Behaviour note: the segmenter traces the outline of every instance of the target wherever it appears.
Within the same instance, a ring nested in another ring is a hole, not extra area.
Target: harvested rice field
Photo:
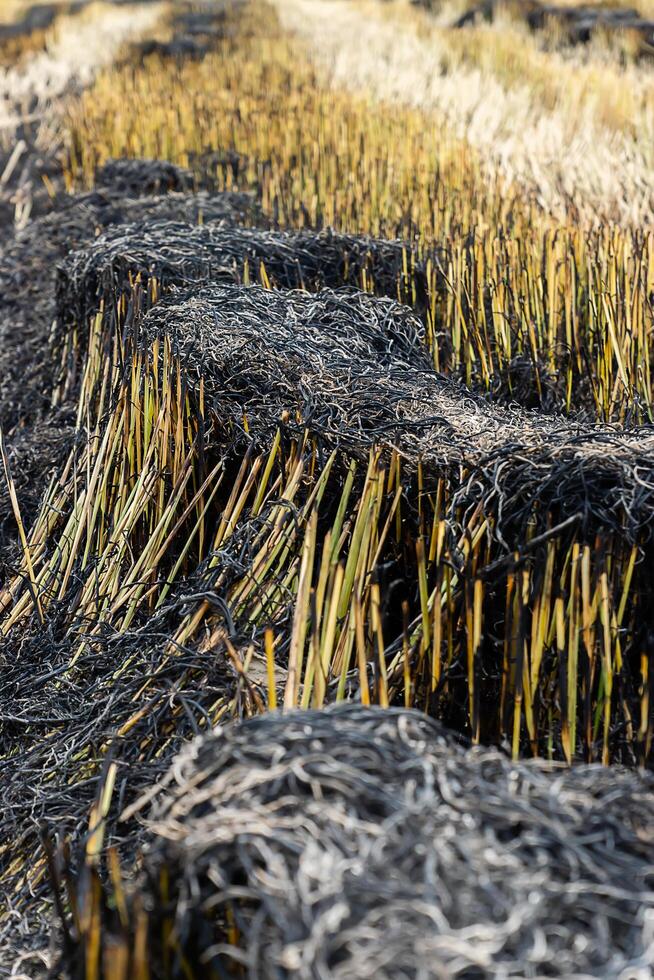
[[[492,0],[6,0],[0,13],[0,976],[17,980],[283,980],[543,980],[648,980],[654,973],[654,3]]]

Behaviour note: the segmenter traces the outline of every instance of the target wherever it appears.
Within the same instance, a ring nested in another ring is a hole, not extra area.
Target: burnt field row
[[[652,235],[630,224],[562,223],[517,182],[489,184],[475,155],[449,144],[435,172],[410,164],[429,151],[429,134],[417,144],[423,110],[405,109],[400,146],[398,117],[349,93],[332,94],[307,60],[292,77],[286,60],[296,44],[258,4],[237,3],[165,12],[152,42],[143,33],[85,93],[65,93],[58,137],[34,170],[34,143],[24,129],[30,215],[18,208],[0,246],[0,780],[4,808],[0,857],[2,953],[27,975],[106,977],[647,976],[652,966],[652,719],[654,430],[651,423]],[[162,117],[115,116],[115,99],[158,85]],[[336,99],[359,141],[325,110]]]

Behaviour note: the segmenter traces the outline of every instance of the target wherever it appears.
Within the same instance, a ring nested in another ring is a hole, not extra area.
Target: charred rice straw
[[[646,976],[654,969],[652,859],[654,780],[631,773],[592,767],[568,771],[542,764],[512,765],[496,751],[467,749],[435,724],[414,712],[349,706],[317,712],[273,713],[199,739],[179,756],[157,790],[148,825],[149,843],[138,888],[123,888],[114,862],[112,907],[103,904],[99,887],[87,888],[75,948],[118,978],[126,977],[129,958],[164,978],[216,976],[330,978],[479,976],[484,978]]]

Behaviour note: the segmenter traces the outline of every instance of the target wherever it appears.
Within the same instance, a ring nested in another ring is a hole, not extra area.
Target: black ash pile
[[[52,462],[62,463],[74,441],[74,408],[70,405],[52,406],[52,392],[60,366],[53,351],[51,333],[56,314],[55,291],[57,266],[72,249],[83,247],[108,227],[127,223],[169,220],[222,225],[265,223],[256,200],[251,194],[234,192],[216,193],[194,188],[188,170],[157,160],[108,161],[98,172],[98,184],[92,192],[59,196],[52,212],[34,220],[6,240],[0,251],[0,417],[15,472],[26,523],[33,516],[52,472]],[[0,522],[0,548],[6,547],[13,518],[7,511]]]
[[[196,181],[192,172],[188,169],[164,160],[136,158],[111,158],[97,168],[95,176],[95,188],[108,188],[128,198],[174,192],[188,192],[196,189]]]
[[[207,656],[190,649],[178,649],[173,657],[166,649],[179,619],[180,595],[176,593],[169,603],[145,626],[120,635],[108,628],[79,654],[78,649],[84,628],[71,629],[64,609],[50,614],[44,627],[36,622],[11,641],[10,657],[0,657],[4,677],[0,698],[0,750],[3,803],[0,866],[2,901],[0,905],[0,976],[4,965],[11,966],[19,951],[39,949],[50,955],[59,939],[53,931],[52,887],[46,873],[33,877],[44,857],[41,827],[54,847],[67,842],[73,852],[71,870],[80,868],[88,832],[88,817],[111,760],[117,767],[116,792],[105,827],[106,841],[119,846],[122,857],[128,864],[138,852],[144,836],[139,824],[117,825],[117,817],[123,807],[148,789],[169,764],[171,755],[202,730],[212,705],[234,695],[239,683],[224,656]]]
[[[0,22],[0,51],[2,45],[17,38],[28,36],[36,32],[44,30],[51,26],[61,9],[58,4],[36,4],[27,8],[22,17],[12,22]]]
[[[549,26],[556,25],[563,41],[570,45],[587,44],[600,35],[617,40],[626,37],[632,41],[633,54],[650,57],[654,52],[654,20],[643,16],[637,9],[601,3],[576,5],[543,3],[535,0],[484,0],[470,6],[455,22],[453,26],[459,28],[485,22],[493,22],[498,15],[508,13],[517,18],[523,20],[532,31],[541,31]],[[436,6],[432,0],[411,0],[416,5],[430,7]]]
[[[590,426],[537,412],[495,405],[432,370],[420,320],[405,306],[357,291],[277,292],[255,287],[208,287],[173,293],[154,306],[144,319],[142,341],[150,347],[155,337],[170,339],[192,390],[203,383],[206,401],[220,422],[242,438],[247,434],[260,448],[270,445],[282,418],[293,437],[308,429],[326,446],[364,459],[375,444],[398,450],[410,473],[421,463],[428,476],[453,475],[462,481],[455,505],[483,503],[485,510],[498,512],[498,521],[514,522],[520,536],[537,509],[562,521],[576,516],[587,531],[617,527],[634,536],[648,526],[654,494],[654,428],[647,426],[629,433],[601,425]],[[177,241],[166,254],[164,280],[192,267],[186,275],[200,275],[196,262],[209,266],[212,258],[193,249],[182,251]],[[293,255],[305,276],[312,268],[314,239],[303,237],[312,250],[272,253],[270,265],[280,277],[294,271]],[[212,242],[245,241],[262,250],[270,235],[236,229],[208,229]],[[343,273],[334,238],[327,240],[337,276]],[[144,256],[128,254],[135,267],[145,267]],[[107,274],[117,275],[111,262],[100,277],[107,284]],[[332,263],[325,262],[323,276],[329,279]],[[222,268],[215,266],[212,274],[219,278]]]
[[[228,976],[234,970],[243,977],[360,980],[367,977],[590,978],[647,977],[654,971],[654,781],[651,776],[594,766],[570,771],[541,763],[513,764],[496,751],[467,749],[450,734],[414,711],[338,707],[318,712],[276,713],[228,727],[195,742],[176,759],[157,797],[149,824],[151,843],[146,854],[140,906],[148,921],[148,957],[151,974],[175,977]],[[105,910],[106,956],[135,938],[113,912]]]
[[[237,8],[243,5],[246,0],[205,0],[205,2],[188,4],[172,17],[170,27],[170,37],[165,40],[149,39],[133,46],[130,58],[139,57],[144,58],[154,55],[164,59],[171,58],[190,60],[201,60],[209,53],[216,50],[221,42],[236,34],[233,19]],[[239,29],[239,37],[243,38],[245,32]]]
[[[75,439],[75,430],[71,419],[66,414],[53,413],[34,426],[19,427],[5,439],[8,465],[20,505],[21,518],[28,529],[37,516],[48,481],[58,476],[63,462],[69,454]],[[3,468],[0,463],[0,552],[0,586],[11,569],[12,563],[20,564],[15,519]]]
[[[141,227],[149,221],[176,221],[227,224],[264,222],[254,198],[250,194],[231,192],[216,194],[201,190],[193,192],[187,170],[159,161],[110,161],[98,173],[99,183],[91,192],[61,197],[54,212],[33,221],[11,238],[0,251],[0,422],[7,428],[47,409],[55,366],[50,345],[50,331],[56,314],[55,297],[56,269],[70,251],[90,243],[105,229],[127,223]]]
[[[427,299],[425,271],[406,243],[338,233],[331,231],[264,231],[259,228],[236,227],[194,226],[177,221],[153,221],[145,225],[126,225],[109,230],[86,247],[70,254],[61,267],[58,286],[58,313],[63,327],[72,321],[82,324],[97,311],[101,302],[114,303],[117,296],[128,294],[136,277],[140,276],[142,283],[153,277],[164,290],[170,287],[264,280],[265,284],[282,289],[297,288],[313,290],[323,287],[361,286],[364,276],[378,295],[396,297],[408,260],[416,277],[417,307]]]

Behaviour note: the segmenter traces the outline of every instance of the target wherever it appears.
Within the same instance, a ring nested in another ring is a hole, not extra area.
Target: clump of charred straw
[[[472,485],[487,485],[486,496],[495,497],[501,520],[519,510],[523,529],[538,502],[537,522],[543,524],[547,515],[582,521],[587,533],[613,525],[637,530],[647,522],[651,492],[652,434],[647,428],[632,432],[565,422],[560,418],[494,407],[434,373],[425,347],[431,336],[400,307],[372,306],[372,333],[365,326],[366,297],[312,306],[298,297],[299,313],[287,299],[256,293],[204,293],[189,301],[172,299],[149,321],[162,337],[172,330],[192,372],[211,385],[212,365],[215,361],[219,387],[229,374],[238,413],[260,410],[252,431],[271,439],[278,421],[287,409],[320,435],[331,428],[331,442],[351,449],[356,429],[366,450],[377,441],[393,442],[414,467],[420,458],[430,470],[465,465]],[[266,285],[309,288],[357,284],[388,296],[402,294],[411,279],[414,303],[429,304],[442,265],[416,265],[415,256],[401,243],[327,233],[267,232],[247,228],[192,227],[171,223],[153,224],[143,231],[128,225],[115,229],[66,259],[59,273],[58,298],[60,329],[72,320],[83,322],[100,307],[110,335],[127,314],[132,321],[142,301],[130,295],[134,282],[153,295],[174,285],[259,279]],[[387,362],[385,378],[369,368],[378,358],[379,345],[392,344],[396,318],[405,319],[404,346],[395,347],[396,363]],[[338,366],[342,402],[330,396],[329,361]],[[235,348],[246,344],[247,359],[221,349],[222,338],[231,334]],[[289,389],[300,389],[308,369],[311,379],[302,406]],[[76,332],[69,331],[64,364],[75,354]],[[264,382],[287,374],[280,396]],[[298,344],[296,374],[285,357]],[[237,322],[244,316],[246,329],[243,335]],[[394,366],[409,368],[395,375]]]
[[[654,969],[651,839],[654,832],[654,779],[632,773],[593,767],[568,771],[542,764],[512,764],[494,750],[468,750],[426,717],[404,710],[375,710],[349,706],[317,712],[272,713],[198,739],[178,757],[155,794],[140,888],[124,891],[115,853],[110,860],[113,900],[104,907],[95,871],[87,869],[81,907],[77,905],[68,967],[85,964],[79,975],[122,978],[151,975],[167,979],[213,976],[336,978],[343,980],[408,977],[647,977]]]
[[[107,160],[95,173],[95,186],[108,187],[128,198],[141,197],[147,195],[155,195],[171,192],[188,192],[194,190],[196,183],[193,173],[186,168],[175,165],[167,161],[124,158]]]
[[[74,429],[72,425],[56,420],[43,420],[36,428],[18,429],[10,439],[6,439],[8,460],[15,479],[15,489],[21,504],[21,512],[28,529],[37,516],[49,477],[58,474],[62,459],[69,454],[74,438]],[[0,478],[0,564],[6,568],[4,549],[15,536],[16,526],[10,503],[9,491],[5,481]],[[0,576],[0,581],[4,580],[4,571]]]
[[[214,0],[203,4],[192,3],[188,5],[171,18],[169,38],[163,39],[149,39],[134,46],[132,55],[139,55],[144,58],[155,55],[163,59],[176,58],[187,60],[202,59],[210,52],[215,50],[233,28],[233,20],[246,0]]]
[[[8,430],[18,423],[23,425],[49,411],[55,379],[50,340],[52,322],[55,315],[55,288],[56,268],[71,249],[79,248],[93,240],[100,230],[128,223],[161,220],[211,224],[265,223],[260,211],[251,194],[232,192],[214,194],[201,190],[196,193],[177,189],[188,187],[188,173],[182,169],[156,161],[110,161],[97,176],[100,182],[93,192],[56,198],[54,212],[35,220],[15,235],[0,252],[0,423]]]
[[[474,3],[458,18],[453,26],[461,28],[483,21],[493,21],[498,13],[524,20],[530,29],[535,31],[558,28],[559,40],[571,44],[586,44],[595,36],[604,36],[616,41],[630,36],[633,40],[632,55],[653,55],[654,21],[645,18],[635,10],[621,5],[592,6],[542,3],[537,0],[530,0],[526,3],[513,3],[509,0],[483,0],[483,3]],[[432,0],[411,0],[417,5],[432,7]]]
[[[171,296],[155,306],[142,325],[147,336],[169,339],[195,392],[203,382],[205,400],[219,418],[234,426],[245,425],[254,437],[270,442],[281,417],[288,417],[290,430],[297,439],[306,427],[325,444],[364,457],[373,446],[393,447],[410,473],[420,468],[428,481],[458,469],[458,503],[470,506],[482,500],[485,512],[497,507],[499,538],[518,513],[521,536],[530,518],[544,524],[545,515],[582,522],[586,533],[617,523],[636,532],[648,523],[654,489],[654,433],[648,428],[630,431],[567,422],[559,417],[499,407],[433,371],[420,322],[406,307],[357,292],[284,293],[230,287],[201,289]],[[244,230],[210,232],[214,240],[238,242]],[[248,231],[247,240],[263,251],[269,235]],[[171,241],[168,262],[175,267],[179,244]],[[324,278],[329,279],[332,263],[324,262]],[[313,243],[306,233],[297,244]],[[307,267],[301,249],[298,267]],[[143,268],[137,255],[134,269]],[[194,260],[204,261],[193,248]]]
[[[252,228],[191,227],[187,224],[154,220],[146,226],[131,224],[111,229],[84,248],[67,256],[60,270],[57,296],[59,317],[63,327],[72,322],[85,322],[101,305],[115,303],[117,297],[128,295],[137,277],[142,283],[155,278],[161,288],[210,282],[240,282],[259,281],[276,287],[312,289],[353,285],[401,299],[409,289],[416,304],[428,302],[428,280],[435,289],[438,271],[433,264],[416,266],[416,259],[407,243],[336,233],[331,231],[267,232]]]

